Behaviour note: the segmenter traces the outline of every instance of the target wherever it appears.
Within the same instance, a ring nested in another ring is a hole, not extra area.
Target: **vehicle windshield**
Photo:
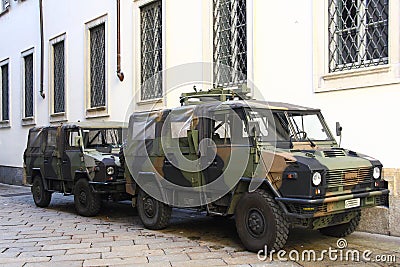
[[[251,132],[255,129],[258,140],[264,142],[287,142],[306,141],[310,140],[315,141],[332,141],[333,139],[328,130],[322,122],[319,112],[305,112],[277,111],[272,111],[265,109],[249,109],[245,111],[248,122],[248,128],[243,131],[252,134]]]
[[[82,129],[84,143],[84,147],[87,148],[93,148],[97,149],[102,147],[117,148],[121,146],[122,142],[122,129],[94,129],[88,128],[90,129]]]

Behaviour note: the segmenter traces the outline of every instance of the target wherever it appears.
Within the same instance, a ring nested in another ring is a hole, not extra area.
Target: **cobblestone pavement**
[[[174,210],[170,226],[161,232],[144,229],[135,211],[128,202],[118,203],[105,203],[99,216],[88,218],[78,216],[75,212],[72,197],[65,197],[59,194],[54,194],[50,206],[45,209],[35,207],[28,187],[9,186],[0,184],[0,266],[121,266],[192,266],[349,266],[400,266],[400,238],[383,236],[357,232],[346,238],[347,242],[347,250],[356,250],[362,252],[366,250],[372,250],[371,262],[346,260],[330,260],[326,252],[322,262],[310,261],[281,261],[275,253],[272,262],[268,257],[264,262],[257,258],[257,254],[245,251],[239,240],[235,230],[234,220],[230,219],[207,217],[200,213]],[[292,250],[298,250],[300,255],[306,250],[315,250],[318,259],[322,250],[337,249],[337,239],[323,236],[316,231],[293,229],[285,248],[286,254],[280,257],[296,259],[296,254]],[[397,256],[396,262],[387,263],[377,262],[376,256],[387,257],[392,255]],[[340,259],[340,252],[335,254]]]

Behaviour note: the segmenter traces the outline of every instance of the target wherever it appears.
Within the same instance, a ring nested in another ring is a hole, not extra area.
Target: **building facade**
[[[33,126],[88,120],[126,121],[126,115],[133,111],[165,106],[170,107],[179,105],[178,97],[182,91],[192,91],[193,84],[184,82],[176,84],[174,73],[186,68],[188,79],[199,80],[197,87],[205,90],[214,85],[229,87],[245,84],[252,88],[255,97],[273,101],[280,101],[321,108],[332,129],[339,120],[344,128],[342,146],[379,158],[387,168],[398,169],[397,152],[400,145],[395,141],[396,123],[389,127],[389,123],[400,111],[397,101],[400,97],[400,15],[400,2],[387,0],[285,0],[281,1],[259,0],[124,0],[117,1],[37,0],[0,0],[0,181],[10,183],[22,183],[22,156],[26,143],[28,129]],[[203,62],[202,68],[196,68],[198,62]],[[189,77],[196,70],[200,73]]]

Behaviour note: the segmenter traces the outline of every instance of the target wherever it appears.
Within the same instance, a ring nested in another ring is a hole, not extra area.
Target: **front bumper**
[[[381,189],[381,190],[352,194],[348,194],[339,196],[317,199],[286,198],[280,197],[274,198],[285,207],[284,208],[287,216],[298,218],[312,218],[324,216],[332,214],[341,213],[349,211],[358,208],[377,206],[388,206],[388,199],[389,189]],[[351,200],[359,199],[359,205],[354,207],[346,207],[346,201]]]
[[[126,183],[125,179],[124,181],[103,182],[97,182],[89,181],[89,183],[91,186],[93,190],[93,192],[101,194],[106,194],[121,193],[125,193],[126,191],[125,187]]]

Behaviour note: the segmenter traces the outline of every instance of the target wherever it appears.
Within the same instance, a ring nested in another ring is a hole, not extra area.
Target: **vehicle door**
[[[61,179],[60,172],[60,159],[57,152],[58,152],[56,148],[57,146],[57,128],[49,128],[46,135],[44,136],[45,140],[44,159],[44,169],[45,177],[48,179],[56,180],[60,180]]]
[[[63,129],[64,134],[62,142],[63,143],[62,162],[62,174],[63,180],[67,181],[71,181],[74,179],[76,171],[84,171],[83,157],[82,146],[82,140],[78,126],[74,128],[69,128]]]

